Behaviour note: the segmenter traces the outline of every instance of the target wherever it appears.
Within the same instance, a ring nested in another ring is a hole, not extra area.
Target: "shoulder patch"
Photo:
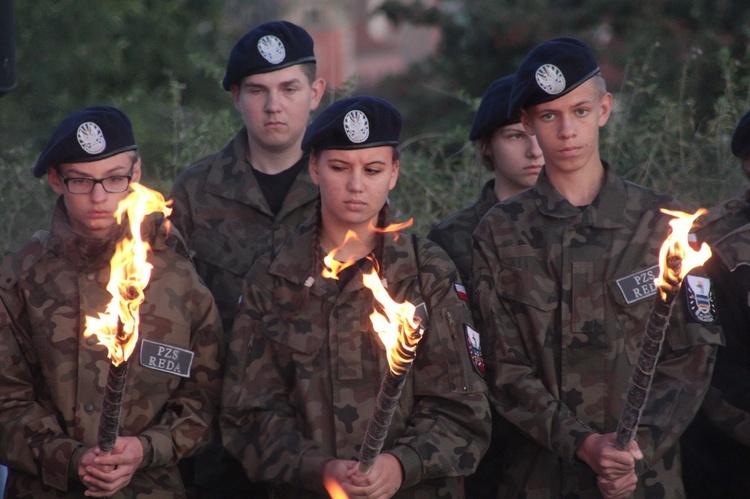
[[[468,301],[468,297],[465,286],[461,284],[457,283],[454,284],[454,285],[458,298],[463,301]]]
[[[704,324],[712,324],[716,322],[717,317],[714,296],[710,280],[706,277],[691,275],[687,275],[683,283],[686,290],[686,303],[690,317]]]
[[[482,357],[480,339],[480,334],[468,324],[464,324],[465,337],[469,356],[476,371],[481,377],[485,377],[485,365]]]

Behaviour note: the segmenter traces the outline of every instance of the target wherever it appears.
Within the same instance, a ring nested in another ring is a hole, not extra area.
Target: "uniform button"
[[[87,279],[91,281],[95,280],[96,276],[96,274],[94,273],[90,273],[86,275]]]
[[[89,336],[86,341],[87,345],[92,346],[96,344],[97,342],[97,337],[93,335],[91,336]]]
[[[94,408],[93,404],[89,403],[86,403],[84,407],[85,411],[91,413],[89,412],[93,412]]]

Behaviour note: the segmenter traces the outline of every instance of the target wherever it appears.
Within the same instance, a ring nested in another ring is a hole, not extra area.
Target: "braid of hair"
[[[377,240],[375,248],[374,255],[379,265],[382,265],[385,248],[385,234],[380,232],[377,235]],[[390,222],[390,203],[386,202],[381,209],[378,215],[377,226],[380,229],[387,227]]]
[[[313,230],[312,255],[312,263],[304,283],[303,289],[293,299],[291,308],[282,314],[286,317],[307,306],[310,296],[310,290],[316,274],[322,271],[322,263],[320,243],[322,235],[322,225],[321,202],[319,196],[315,208],[315,221]]]

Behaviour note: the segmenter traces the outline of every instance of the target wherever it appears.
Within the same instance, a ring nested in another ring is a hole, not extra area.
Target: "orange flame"
[[[702,208],[692,214],[676,211],[661,209],[663,213],[676,217],[669,222],[672,229],[660,249],[659,261],[660,269],[659,275],[653,282],[658,287],[662,298],[666,300],[667,291],[672,288],[675,284],[679,285],[682,280],[693,268],[703,265],[711,256],[712,252],[707,244],[703,243],[698,251],[693,250],[688,241],[688,237],[694,221],[707,211]],[[677,257],[681,259],[681,266],[678,274],[666,264],[669,257]]]
[[[349,497],[338,482],[330,476],[325,476],[323,480],[323,484],[327,491],[331,499],[348,499]]]
[[[370,317],[374,329],[385,346],[390,370],[396,376],[403,374],[406,369],[405,364],[410,363],[418,342],[422,336],[423,330],[420,326],[420,321],[415,315],[416,306],[407,301],[399,304],[393,300],[387,292],[375,269],[363,276],[364,286],[371,290],[375,298],[382,307],[384,314],[374,310]]]
[[[413,225],[413,217],[404,222],[391,224],[386,227],[382,228],[376,227],[370,223],[370,228],[377,233],[395,233],[394,239],[398,241],[398,232]]]
[[[400,304],[395,302],[387,292],[384,285],[378,276],[377,270],[378,262],[372,260],[376,268],[369,273],[363,275],[363,282],[366,287],[371,290],[376,300],[380,305],[384,313],[374,310],[370,317],[374,329],[386,348],[388,362],[391,372],[395,375],[400,375],[399,371],[404,371],[408,362],[410,362],[409,355],[413,356],[417,343],[421,338],[423,331],[415,314],[416,307],[408,301]],[[355,260],[348,260],[342,263],[335,260],[335,256],[340,252],[342,247],[349,241],[357,239],[357,234],[349,230],[341,247],[333,248],[324,259],[325,268],[322,273],[323,277],[337,279],[337,273],[353,264]],[[413,218],[403,223],[392,224],[384,228],[372,228],[381,233],[395,233],[402,229],[411,225]]]
[[[161,194],[136,183],[131,183],[132,191],[119,204],[115,214],[118,224],[122,223],[124,214],[127,214],[130,231],[130,236],[117,243],[116,250],[110,262],[110,279],[106,289],[113,296],[104,313],[99,313],[97,317],[87,316],[84,337],[97,336],[99,344],[107,347],[110,360],[116,366],[127,360],[134,350],[138,340],[139,308],[144,299],[143,291],[150,279],[152,266],[147,260],[147,254],[151,246],[141,238],[141,224],[146,215],[156,212],[162,212],[166,218],[171,213],[170,202],[166,202]]]
[[[350,241],[359,239],[353,230],[347,230],[344,241],[341,246],[335,248],[325,256],[323,260],[324,264],[324,268],[321,274],[325,278],[329,278],[338,280],[338,274],[355,263],[355,259],[348,259],[342,263],[335,258],[344,246]]]

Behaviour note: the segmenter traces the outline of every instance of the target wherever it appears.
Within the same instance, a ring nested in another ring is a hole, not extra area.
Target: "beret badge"
[[[556,95],[565,90],[566,84],[565,78],[561,70],[556,66],[552,64],[544,64],[538,68],[535,75],[538,86],[548,94],[552,95]]]
[[[286,53],[283,42],[277,37],[273,35],[267,35],[260,38],[257,45],[258,51],[265,60],[272,64],[279,64],[284,60]]]
[[[346,134],[350,141],[358,144],[366,141],[369,136],[369,122],[365,114],[359,110],[352,110],[345,115],[343,123]]]
[[[78,142],[83,150],[89,154],[98,154],[105,150],[106,146],[106,142],[102,130],[96,123],[90,122],[85,122],[79,126],[76,134]]]

